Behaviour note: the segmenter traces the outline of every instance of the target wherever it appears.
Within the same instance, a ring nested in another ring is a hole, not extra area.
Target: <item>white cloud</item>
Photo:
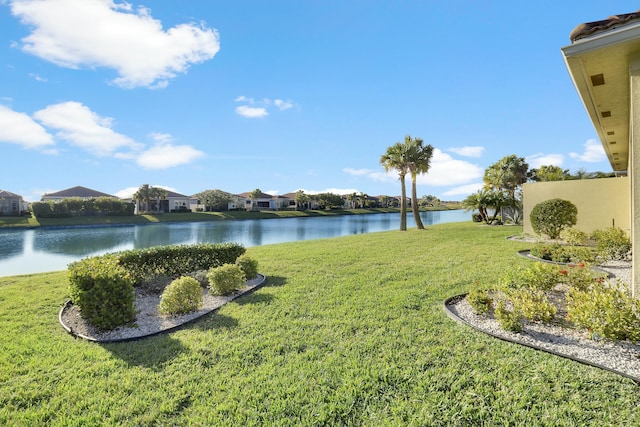
[[[47,79],[42,77],[37,74],[33,73],[29,73],[28,76],[31,78],[35,79],[36,81],[43,82],[47,82]]]
[[[55,145],[53,137],[39,124],[26,114],[14,111],[7,107],[0,105],[0,142],[17,144],[29,149],[41,149]]]
[[[95,155],[100,157],[113,155],[116,150],[124,148],[136,150],[142,147],[139,143],[124,135],[118,133],[111,129],[113,119],[101,117],[79,102],[71,101],[48,106],[34,114],[35,118],[46,126],[58,130],[57,137],[64,139],[77,146]]]
[[[155,141],[159,143],[168,143],[174,140],[172,135],[167,133],[162,133],[154,132],[149,135],[154,141]]]
[[[274,105],[279,109],[282,111],[289,109],[293,107],[293,103],[290,101],[284,101],[280,99],[276,99],[275,101],[274,99]]]
[[[344,168],[343,171],[348,174],[350,175],[357,176],[365,176],[370,175],[377,172],[369,169],[360,169],[348,168]]]
[[[439,149],[435,148],[433,151],[430,170],[427,174],[419,175],[416,182],[420,185],[441,186],[446,186],[466,184],[484,176],[484,169],[477,165],[461,160],[455,159],[448,154],[443,152]]]
[[[241,102],[246,105],[237,106],[235,110],[237,114],[250,118],[263,118],[270,114],[267,109],[274,107],[281,111],[284,111],[290,109],[294,106],[293,102],[289,100],[285,101],[281,99],[272,100],[268,98],[264,98],[261,100],[257,101],[253,98],[242,95],[235,98],[235,102]]]
[[[465,146],[463,147],[454,147],[446,150],[462,156],[477,158],[481,157],[486,147],[478,146]]]
[[[561,154],[545,154],[540,153],[525,157],[530,168],[539,168],[544,165],[551,165],[561,167],[565,157]]]
[[[455,187],[442,193],[445,196],[467,196],[478,191],[484,187],[484,183],[480,182],[481,183],[474,183],[461,186]]]
[[[265,108],[259,107],[251,107],[245,105],[236,107],[236,113],[242,116],[250,118],[260,118],[267,117],[268,113]]]
[[[606,154],[603,147],[597,140],[593,139],[588,139],[584,145],[584,150],[583,154],[572,152],[568,154],[573,158],[582,161],[591,163],[595,163],[607,160]]]
[[[169,144],[158,144],[153,147],[143,152],[137,157],[136,162],[145,169],[164,169],[181,165],[187,164],[204,156],[204,153],[188,145],[182,145],[176,146]]]
[[[12,14],[20,19],[23,24],[32,27],[32,33],[22,39],[22,50],[63,67],[75,69],[80,68],[106,67],[116,70],[119,76],[113,81],[117,85],[128,88],[143,86],[155,88],[165,87],[176,74],[186,72],[190,65],[203,62],[212,58],[219,50],[219,36],[216,30],[192,23],[178,25],[165,31],[161,22],[151,17],[150,10],[143,7],[134,12],[128,2],[116,3],[112,0],[49,0],[45,1],[23,0],[10,1]]]

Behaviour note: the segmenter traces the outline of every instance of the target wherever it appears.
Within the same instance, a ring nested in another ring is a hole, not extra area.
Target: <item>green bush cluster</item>
[[[203,303],[202,287],[198,281],[191,277],[183,276],[171,282],[165,289],[162,294],[158,309],[159,312],[166,315],[185,314],[199,309]]]
[[[162,275],[175,278],[201,270],[208,270],[212,267],[234,263],[238,257],[244,253],[245,249],[242,245],[234,243],[224,243],[222,244],[204,244],[161,246],[145,249],[131,250],[118,253],[119,262],[128,270],[138,284],[151,277]]]
[[[559,236],[562,240],[571,245],[584,245],[588,239],[588,235],[584,231],[580,230],[575,227],[568,227],[561,231]]]
[[[561,279],[558,266],[550,264],[537,262],[526,268],[516,268],[507,272],[499,281],[499,283],[502,289],[508,289],[527,288],[543,290],[550,290],[559,283]]]
[[[590,248],[582,246],[571,246],[554,243],[550,244],[543,243],[535,244],[530,251],[531,255],[544,260],[552,261],[562,263],[567,263],[572,262],[576,263],[580,262],[591,263],[596,260],[596,253]]]
[[[242,254],[235,262],[240,268],[244,274],[246,280],[250,280],[255,278],[258,274],[258,262],[255,260],[249,257],[245,254]]]
[[[504,330],[517,333],[522,331],[522,315],[515,310],[511,310],[507,309],[505,304],[503,301],[499,301],[495,310],[495,315],[496,319],[500,325]]]
[[[239,266],[235,264],[226,264],[221,266],[212,268],[207,275],[209,282],[209,288],[212,293],[216,295],[229,295],[241,289],[245,281],[245,274]]]
[[[90,323],[99,329],[110,330],[131,322],[135,319],[135,293],[132,279],[126,270],[118,262],[117,258],[113,256],[100,256],[86,259],[69,264],[70,293],[72,302],[80,308],[82,316]]]
[[[567,310],[569,320],[578,326],[583,327],[591,331],[593,337],[600,337],[615,340],[629,340],[635,342],[640,342],[640,300],[634,299],[622,286],[616,286],[606,282],[597,282],[589,288],[583,290],[576,288],[570,288],[567,298]]]
[[[492,300],[489,295],[489,291],[485,289],[475,287],[467,294],[466,298],[476,314],[484,314],[490,311]]]
[[[114,197],[102,197],[86,199],[76,197],[62,199],[58,201],[52,201],[34,202],[30,204],[30,209],[34,216],[38,218],[46,218],[84,216],[127,216],[134,215],[135,206],[131,203]]]
[[[624,260],[629,258],[631,250],[631,242],[629,237],[621,228],[614,227],[594,231],[591,237],[596,240],[596,249],[598,256],[605,260]]]
[[[558,239],[563,229],[573,226],[577,223],[577,207],[570,201],[557,198],[542,202],[534,206],[530,215],[530,219],[533,230],[538,234],[545,234],[552,239]]]
[[[240,272],[243,282],[245,274],[233,263],[246,251],[242,245],[229,243],[215,245],[211,244],[180,245],[128,251],[87,258],[69,265],[70,289],[72,302],[80,308],[82,315],[94,326],[107,330],[129,323],[135,319],[135,295],[134,286],[139,285],[148,278],[177,278],[226,264],[233,264]]]
[[[513,310],[521,315],[525,318],[532,321],[538,321],[548,323],[553,319],[558,309],[548,299],[544,291],[537,289],[532,289],[523,288],[514,290],[508,293],[513,306]]]

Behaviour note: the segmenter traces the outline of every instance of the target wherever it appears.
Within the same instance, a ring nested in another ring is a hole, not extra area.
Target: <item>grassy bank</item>
[[[276,211],[236,211],[216,212],[170,213],[155,215],[115,216],[94,216],[63,218],[55,218],[15,217],[0,217],[0,228],[7,227],[72,226],[85,225],[110,225],[143,224],[162,222],[182,222],[213,221],[233,219],[237,220],[250,219],[264,219],[297,217],[355,215],[396,212],[400,209],[388,208],[368,208],[366,209],[307,210],[303,211],[288,210]],[[425,210],[443,210],[434,208]],[[456,204],[452,209],[459,209]]]
[[[269,276],[266,287],[177,332],[130,343],[97,345],[70,337],[57,322],[57,313],[68,295],[65,272],[0,278],[0,425],[89,425],[105,423],[115,425],[285,425],[640,425],[640,413],[636,408],[640,393],[636,384],[617,375],[495,339],[448,319],[441,304],[446,297],[468,290],[474,282],[493,283],[507,268],[531,262],[515,254],[528,246],[504,238],[522,232],[521,227],[485,227],[470,222],[434,226],[424,230],[395,231],[248,248],[248,253],[260,262],[260,272]]]

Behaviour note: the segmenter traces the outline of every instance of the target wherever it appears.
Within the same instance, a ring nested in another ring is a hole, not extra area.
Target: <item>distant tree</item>
[[[477,192],[470,195],[462,201],[462,207],[467,211],[477,209],[483,221],[487,224],[491,224],[496,220],[498,215],[503,207],[512,206],[516,205],[515,200],[505,190],[492,190],[482,189]],[[489,217],[489,211],[493,210],[493,215]]]
[[[352,209],[355,209],[357,200],[358,200],[358,196],[356,192],[354,192],[347,195],[346,198],[349,203],[349,207]]]
[[[360,192],[357,196],[357,200],[360,208],[364,208],[367,207],[368,195],[362,192]]]
[[[528,165],[524,158],[514,155],[510,155],[504,157],[497,162],[487,168],[484,175],[484,181],[486,189],[500,190],[504,190],[512,199],[516,199],[516,192],[519,187],[527,181],[528,169]]]
[[[386,152],[380,157],[380,162],[386,171],[395,170],[398,174],[401,185],[400,217],[400,230],[405,232],[407,228],[406,209],[406,188],[405,177],[409,170],[406,159],[406,145],[402,143],[398,142],[387,148]]]
[[[133,195],[132,199],[137,203],[140,208],[139,202],[142,202],[144,206],[144,211],[147,212],[151,211],[150,206],[150,201],[156,199],[156,211],[160,211],[160,200],[165,199],[168,191],[158,187],[154,187],[147,184],[142,184],[139,188]]]
[[[417,195],[417,175],[429,172],[431,158],[433,153],[433,147],[429,145],[424,146],[422,138],[413,138],[406,135],[404,142],[406,146],[406,162],[412,181],[412,188],[411,205],[416,225],[418,229],[425,229],[419,213],[419,205]]]
[[[313,196],[313,200],[318,204],[321,209],[326,209],[339,208],[343,207],[344,201],[341,195],[336,194],[332,193],[321,193]]]
[[[389,207],[390,199],[390,197],[385,195],[381,195],[379,199],[381,206],[387,208]]]
[[[229,203],[234,199],[231,194],[218,189],[212,190],[205,190],[194,195],[200,202],[201,204],[205,206],[205,211],[223,211],[228,210]]]
[[[435,196],[431,195],[425,195],[420,198],[419,203],[419,207],[424,207],[437,206],[441,204],[441,202],[439,198]]]
[[[298,210],[301,206],[303,210],[309,207],[309,203],[311,199],[309,195],[305,193],[301,190],[298,190],[295,195],[296,210]]]
[[[257,188],[252,191],[248,195],[251,201],[251,205],[253,210],[256,204],[256,200],[260,198],[262,194],[262,191],[258,188]]]
[[[532,169],[529,173],[529,179],[536,182],[545,182],[556,181],[569,180],[573,178],[570,173],[568,168],[564,170],[558,166],[552,165],[543,165],[536,169]]]

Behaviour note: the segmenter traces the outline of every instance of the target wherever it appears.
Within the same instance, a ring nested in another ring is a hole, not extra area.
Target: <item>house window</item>
[[[13,212],[17,212],[19,210],[18,205],[18,201],[17,199],[13,199],[11,202],[11,211]]]

